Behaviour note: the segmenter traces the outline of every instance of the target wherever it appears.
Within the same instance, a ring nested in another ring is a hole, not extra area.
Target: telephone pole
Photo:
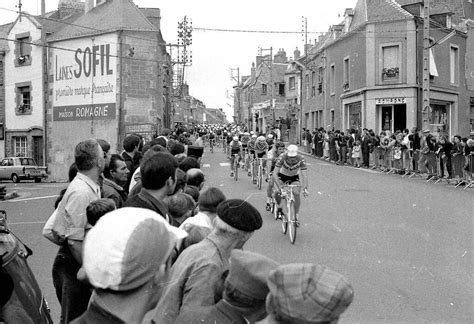
[[[240,123],[241,121],[241,114],[240,95],[241,97],[240,88],[240,71],[238,67],[236,68],[230,68],[230,72],[231,80],[235,81],[236,82],[234,99],[236,95],[237,110],[234,106],[234,114],[236,118],[236,122]],[[234,73],[236,70],[236,76]]]
[[[429,120],[431,111],[430,102],[430,0],[424,0],[423,6],[424,10],[423,15],[423,66],[422,89],[422,96],[423,100],[422,107],[422,129],[429,129]]]
[[[307,45],[308,43],[307,38],[308,34],[307,29],[307,17],[302,16],[302,40],[304,43],[304,55],[306,58],[307,54]]]

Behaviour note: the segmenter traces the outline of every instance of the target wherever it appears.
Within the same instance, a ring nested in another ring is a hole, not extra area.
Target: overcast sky
[[[293,52],[297,46],[303,53],[302,16],[307,17],[308,39],[313,43],[319,32],[326,32],[329,27],[342,21],[345,8],[353,8],[358,0],[334,0],[330,1],[316,0],[297,1],[239,0],[230,1],[220,0],[133,0],[139,7],[156,7],[161,9],[161,29],[166,43],[177,43],[177,24],[185,15],[193,20],[193,28],[257,31],[283,31],[296,33],[225,32],[194,30],[191,49],[193,56],[192,66],[187,68],[186,81],[189,85],[191,95],[202,101],[208,108],[223,108],[229,120],[233,114],[232,106],[233,100],[225,94],[232,93],[235,82],[230,79],[230,69],[240,68],[240,76],[250,74],[250,68],[260,47],[266,49],[272,47],[275,54],[282,47],[289,57],[293,57]],[[19,0],[0,0],[0,24],[12,22],[18,16],[15,12]],[[23,5],[22,9],[32,14],[40,14],[40,0],[22,0]],[[58,0],[46,0],[46,10],[51,11],[57,8]]]

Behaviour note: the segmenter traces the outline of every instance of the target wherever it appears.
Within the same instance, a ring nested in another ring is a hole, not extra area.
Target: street
[[[355,293],[354,301],[342,318],[341,323],[367,323],[392,322],[403,323],[436,322],[471,323],[473,319],[472,303],[474,296],[473,283],[473,189],[464,190],[443,184],[427,183],[420,178],[403,178],[398,175],[389,175],[370,170],[338,166],[312,158],[307,158],[310,196],[302,199],[301,222],[294,246],[281,232],[281,226],[265,209],[266,183],[260,191],[242,171],[237,182],[231,178],[227,159],[219,147],[212,153],[205,152],[202,166],[206,176],[206,187],[217,186],[230,198],[245,198],[261,211],[264,222],[263,226],[250,240],[244,248],[269,256],[282,263],[307,262],[324,264],[346,276],[353,285]],[[21,195],[17,199],[0,203],[0,208],[7,211],[10,227],[34,252],[28,261],[51,308],[53,320],[58,322],[60,310],[52,283],[51,270],[57,247],[41,236],[41,229],[52,211],[56,195],[67,184],[23,182],[16,184],[5,182],[10,193],[14,189]]]

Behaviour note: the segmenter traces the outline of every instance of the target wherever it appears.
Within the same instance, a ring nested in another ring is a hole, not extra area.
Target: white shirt
[[[137,180],[141,178],[140,169],[140,167],[138,167],[133,174],[131,178],[130,184],[129,187],[129,191],[131,192],[133,188],[137,183]],[[137,174],[138,176],[136,179]]]
[[[213,228],[212,220],[206,214],[202,212],[198,212],[195,216],[187,218],[179,227],[180,229],[184,229],[185,224],[190,224],[194,225],[208,228],[212,230]]]

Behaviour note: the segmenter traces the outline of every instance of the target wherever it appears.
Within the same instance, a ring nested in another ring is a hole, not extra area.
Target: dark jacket
[[[149,193],[148,193],[146,189],[142,189],[137,195],[132,197],[128,198],[123,207],[133,207],[144,208],[152,210],[156,212],[165,218],[170,220],[169,213],[167,206],[163,202],[159,201]]]

